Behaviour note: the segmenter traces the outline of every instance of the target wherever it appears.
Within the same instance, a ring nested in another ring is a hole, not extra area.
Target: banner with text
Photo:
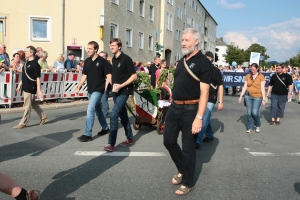
[[[244,80],[247,73],[235,72],[223,72],[223,78],[224,86],[243,86],[244,84]],[[275,73],[262,73],[265,77],[266,81],[266,85],[264,86],[268,87],[271,76]]]

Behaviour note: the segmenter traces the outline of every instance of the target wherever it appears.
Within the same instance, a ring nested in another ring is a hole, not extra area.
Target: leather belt
[[[180,105],[186,105],[184,104],[189,105],[197,104],[199,101],[199,99],[195,99],[197,100],[174,100],[174,103]]]

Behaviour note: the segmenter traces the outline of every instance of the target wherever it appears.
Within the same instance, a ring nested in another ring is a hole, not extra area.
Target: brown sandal
[[[182,173],[180,177],[177,175],[181,174],[179,173],[175,175],[174,175],[172,180],[172,184],[177,185],[181,183],[182,181]],[[174,180],[176,181],[173,181]]]
[[[180,196],[188,194],[193,188],[194,187],[187,187],[183,185],[181,185],[175,192],[175,194]],[[177,193],[176,192],[176,191],[180,191],[183,192],[179,194]]]

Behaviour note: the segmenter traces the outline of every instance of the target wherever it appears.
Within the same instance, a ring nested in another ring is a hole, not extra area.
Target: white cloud
[[[254,43],[258,43],[267,48],[267,54],[271,57],[270,60],[284,61],[297,54],[299,50],[300,44],[300,18],[295,18],[281,23],[272,24],[268,26],[264,27],[258,27],[251,30],[247,30],[239,32],[227,32],[224,36],[224,41],[229,44],[233,42],[241,48],[246,50],[250,45]]]
[[[226,8],[231,9],[237,9],[242,8],[246,5],[245,4],[241,3],[230,3],[226,1],[228,0],[219,0],[218,3],[219,4]]]

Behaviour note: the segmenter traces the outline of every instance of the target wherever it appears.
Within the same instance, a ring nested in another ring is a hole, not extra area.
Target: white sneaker
[[[256,130],[255,130],[258,134],[260,131],[260,127],[256,127]]]
[[[250,129],[246,131],[246,133],[250,133],[254,132]]]

